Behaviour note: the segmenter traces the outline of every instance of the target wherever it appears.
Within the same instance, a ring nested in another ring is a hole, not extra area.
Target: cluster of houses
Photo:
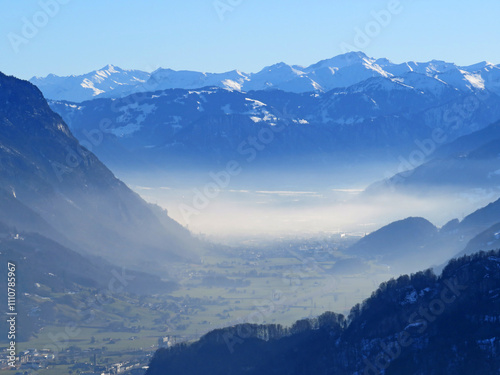
[[[82,375],[116,375],[120,374],[133,375],[143,375],[146,371],[148,367],[138,361],[122,362],[109,365],[97,365],[96,356],[94,352],[94,360],[90,363],[77,363],[73,366],[75,373]],[[19,373],[31,373],[38,370],[45,369],[56,359],[56,355],[49,349],[29,349],[18,353],[16,360],[16,365],[15,369]],[[9,366],[7,359],[3,355],[0,359],[0,370],[12,370],[13,368]],[[170,346],[170,338],[160,338],[159,340],[166,346]],[[0,348],[0,352],[4,352],[6,348]],[[65,358],[72,353],[65,353]],[[57,359],[62,360],[60,354]]]
[[[30,349],[23,351],[19,352],[16,358],[15,362],[17,365],[16,369],[23,370],[34,370],[43,369],[47,367],[47,363],[54,360],[55,356],[50,349]],[[2,357],[0,360],[0,370],[5,370],[11,368],[8,363],[7,359]],[[1,352],[5,352],[5,349],[2,349]]]

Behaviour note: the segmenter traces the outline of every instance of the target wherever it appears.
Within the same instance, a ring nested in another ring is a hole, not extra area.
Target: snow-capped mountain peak
[[[106,95],[113,91],[115,96],[120,96],[140,84],[144,83],[149,78],[150,74],[139,70],[125,70],[113,65],[108,65],[100,69],[81,75],[74,75],[63,77],[51,74],[43,78],[38,77],[34,77],[29,81],[36,85],[43,93],[45,97],[50,99],[54,98],[77,102],[88,100],[101,95]]]
[[[353,65],[365,63],[370,64],[374,63],[376,60],[367,56],[367,55],[362,52],[349,52],[344,54],[328,59],[323,60],[310,66],[305,69],[306,72],[310,72],[327,67],[334,67],[339,69],[347,67]]]
[[[243,92],[274,89],[295,93],[314,92],[326,92],[334,89],[350,87],[371,78],[379,77],[386,78],[396,78],[398,82],[422,91],[440,92],[447,87],[464,92],[479,90],[489,90],[500,95],[500,67],[486,61],[463,67],[441,60],[433,60],[426,62],[413,62],[394,63],[386,58],[373,59],[362,52],[350,52],[331,58],[320,61],[307,67],[292,65],[282,62],[268,66],[256,73],[247,73],[237,70],[221,73],[211,73],[183,70],[178,71],[167,68],[160,68],[151,73],[134,70],[125,70],[113,65],[109,65],[84,75],[61,77],[51,74],[44,78],[33,77],[30,81],[39,87],[47,98],[52,99],[79,102],[97,97],[121,97],[135,92],[152,91],[178,88],[185,89],[198,89],[204,87],[216,87]]]
[[[478,63],[467,66],[461,67],[461,69],[466,71],[469,72],[476,72],[485,69],[491,69],[496,67],[493,63],[485,61],[483,61]]]

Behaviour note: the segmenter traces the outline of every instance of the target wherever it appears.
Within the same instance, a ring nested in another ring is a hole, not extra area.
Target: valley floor
[[[159,346],[194,340],[214,329],[247,322],[261,324],[275,323],[290,325],[302,318],[317,316],[326,311],[347,313],[352,306],[367,298],[378,287],[379,283],[393,276],[386,266],[369,263],[342,270],[333,268],[336,262],[344,257],[340,251],[354,241],[354,237],[329,237],[322,238],[251,242],[236,247],[227,247],[203,258],[202,264],[178,266],[172,276],[181,281],[179,288],[168,295],[141,296],[117,295],[112,300],[102,304],[91,302],[92,319],[81,320],[69,331],[75,333],[68,336],[68,322],[79,320],[79,300],[95,298],[95,291],[84,291],[70,301],[62,299],[62,295],[52,294],[42,299],[55,304],[56,323],[45,325],[36,336],[27,342],[19,343],[19,350],[29,352],[24,368],[40,362],[41,349],[57,347],[60,351],[56,360],[41,361],[38,371],[40,375],[65,374],[69,371],[92,369],[94,353],[98,365],[109,370],[121,363],[125,367],[139,368],[148,363],[152,354]],[[29,299],[40,304],[41,296],[33,295]],[[34,353],[32,348],[37,348],[39,353]]]

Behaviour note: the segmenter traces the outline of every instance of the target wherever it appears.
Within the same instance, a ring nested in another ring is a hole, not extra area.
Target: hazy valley
[[[170,373],[198,374],[201,360],[209,373],[289,373],[350,374],[389,369],[385,373],[465,373],[475,366],[481,374],[498,368],[499,308],[500,172],[500,67],[486,62],[463,67],[441,61],[396,63],[350,52],[306,67],[277,64],[250,75],[239,71],[214,74],[159,69],[151,73],[112,66],[80,76],[33,78],[28,82],[0,73],[0,260],[18,267],[18,371],[35,371],[40,374],[93,373],[159,374]],[[424,318],[413,315],[429,306],[433,315]],[[380,353],[390,356],[386,369],[377,360]],[[387,342],[399,342],[397,355],[387,349]],[[449,357],[447,365],[440,363],[439,352]],[[412,342],[405,346],[398,340],[403,335]],[[456,326],[465,327],[462,336],[455,333]],[[253,364],[255,355],[265,359]]]

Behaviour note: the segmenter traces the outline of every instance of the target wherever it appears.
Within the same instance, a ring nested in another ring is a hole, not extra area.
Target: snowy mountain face
[[[176,71],[169,69],[159,69],[152,73],[150,78],[146,83],[146,87],[152,91],[178,88],[191,89],[195,89],[208,86],[215,86],[238,91],[242,91],[243,83],[249,79],[245,74],[235,70],[230,72],[218,74],[214,73],[205,73],[190,71]]]
[[[36,85],[41,90],[45,97],[50,99],[55,98],[68,101],[79,102],[92,99],[99,96],[104,96],[112,91],[114,96],[119,96],[125,93],[132,92],[149,79],[150,74],[139,70],[124,70],[111,64],[98,70],[83,75],[75,76],[61,77],[51,74],[44,78],[34,77],[30,79],[30,82]]]
[[[191,71],[177,71],[170,69],[159,69],[151,73],[134,70],[125,70],[109,65],[102,69],[79,76],[61,77],[50,75],[44,78],[33,77],[30,81],[39,87],[47,99],[79,102],[99,97],[121,97],[137,92],[145,92],[177,88],[194,89],[211,86],[243,92],[274,89],[297,93],[315,92],[322,93],[339,88],[346,88],[372,78],[389,78],[399,80],[417,89],[428,90],[433,87],[437,92],[445,85],[457,90],[468,93],[478,90],[488,90],[500,95],[500,67],[484,62],[465,67],[460,67],[452,63],[435,60],[423,63],[411,62],[396,64],[386,59],[373,59],[360,52],[352,52],[321,61],[308,67],[294,66],[282,63],[269,66],[256,73],[246,73],[235,70],[223,73],[206,73]]]

